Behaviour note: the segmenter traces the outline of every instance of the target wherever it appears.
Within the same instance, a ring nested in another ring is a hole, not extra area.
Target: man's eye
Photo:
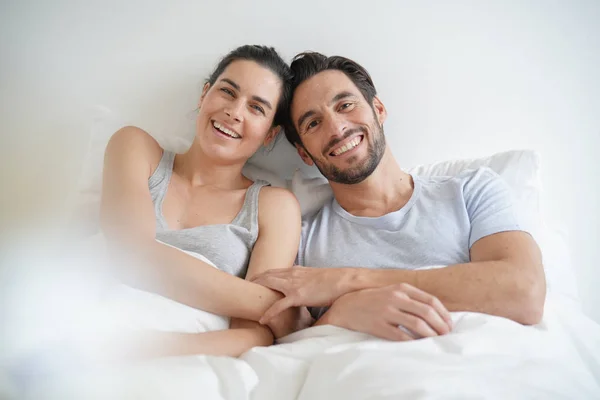
[[[316,120],[312,121],[307,125],[307,130],[311,129],[317,126],[319,122]]]
[[[352,106],[352,103],[345,103],[340,106],[340,110],[343,110],[348,108]]]
[[[233,91],[229,90],[231,89],[225,88],[221,88],[220,90],[225,93],[228,94],[228,95],[233,97],[234,95]]]

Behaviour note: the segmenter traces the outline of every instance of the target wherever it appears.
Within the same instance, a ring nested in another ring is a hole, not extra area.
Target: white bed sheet
[[[129,365],[97,367],[92,370],[72,370],[29,382],[27,389],[19,398],[40,399],[236,399],[269,400],[300,399],[404,399],[455,398],[516,399],[533,398],[556,399],[587,399],[600,398],[600,326],[581,313],[578,308],[567,300],[549,295],[543,322],[533,327],[522,326],[507,319],[474,313],[453,313],[454,327],[452,334],[440,337],[394,343],[332,326],[315,327],[287,336],[276,346],[252,349],[239,358],[195,356],[174,358]]]
[[[283,338],[278,345],[252,349],[239,358],[200,356],[172,358],[126,365],[109,364],[78,368],[71,363],[64,368],[60,348],[44,355],[45,373],[38,375],[0,372],[0,384],[11,388],[0,392],[8,398],[43,399],[218,399],[278,400],[293,399],[373,399],[484,398],[488,399],[555,398],[583,399],[600,398],[600,326],[582,313],[578,304],[568,297],[549,292],[543,322],[529,328],[503,318],[474,313],[452,313],[454,324],[452,334],[408,342],[390,342],[332,326],[313,327]],[[222,318],[205,312],[191,312],[188,308],[180,310],[169,300],[164,304],[155,296],[126,296],[136,300],[130,308],[146,325],[165,330],[201,331],[222,324]],[[116,304],[104,301],[95,309],[86,308],[87,317],[102,325],[108,320],[107,310]],[[98,353],[98,349],[83,341],[73,345]],[[146,304],[154,311],[144,315],[139,312]]]

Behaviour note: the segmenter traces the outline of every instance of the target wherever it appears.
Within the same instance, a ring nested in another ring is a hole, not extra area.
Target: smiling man
[[[540,252],[534,240],[517,221],[508,188],[496,174],[487,168],[468,171],[457,176],[424,178],[410,175],[402,171],[386,143],[383,126],[387,112],[367,71],[357,63],[344,57],[327,57],[318,53],[304,53],[295,57],[292,66],[294,75],[293,96],[285,133],[305,163],[316,166],[328,180],[335,197],[318,212],[303,221],[303,231],[297,262],[303,267],[268,271],[253,281],[284,293],[286,297],[274,304],[261,321],[265,323],[284,309],[293,306],[310,306],[318,324],[332,324],[393,340],[407,340],[444,334],[451,330],[450,311],[470,311],[502,316],[524,324],[535,324],[542,318],[546,287]]]

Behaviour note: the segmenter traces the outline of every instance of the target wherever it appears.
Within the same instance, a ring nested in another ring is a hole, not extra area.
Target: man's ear
[[[267,134],[264,140],[263,145],[264,147],[268,147],[274,140],[281,131],[282,130],[281,126],[275,126],[270,129]]]
[[[200,99],[199,98],[198,108],[200,108],[202,103],[204,99],[206,94],[210,88],[210,83],[207,82],[204,86],[202,92]]]
[[[377,117],[380,126],[383,126],[383,124],[387,117],[387,111],[384,105],[378,96],[374,96],[373,101],[373,108]]]
[[[304,147],[296,143],[295,146],[299,155],[302,159],[304,163],[310,166],[314,166],[314,162],[313,160],[308,154],[304,148]]]

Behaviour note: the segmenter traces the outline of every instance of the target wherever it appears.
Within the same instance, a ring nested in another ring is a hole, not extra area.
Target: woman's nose
[[[242,117],[242,107],[241,102],[236,102],[225,108],[225,111],[226,115],[237,122],[241,122],[243,118]]]

